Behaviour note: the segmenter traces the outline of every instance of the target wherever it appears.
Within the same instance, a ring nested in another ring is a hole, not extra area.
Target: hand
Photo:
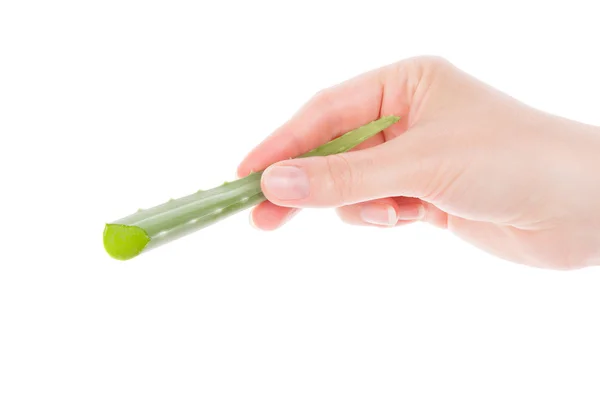
[[[267,199],[251,212],[255,227],[268,230],[278,228],[302,207],[335,207],[344,222],[361,225],[389,227],[421,221],[449,230],[465,240],[505,260],[533,266],[564,269],[600,265],[600,132],[598,128],[544,113],[521,103],[473,78],[446,61],[433,57],[417,57],[383,67],[322,91],[247,156],[238,169],[239,176],[263,169],[262,186]],[[288,160],[365,123],[386,115],[400,115],[399,122],[350,152],[333,156]]]

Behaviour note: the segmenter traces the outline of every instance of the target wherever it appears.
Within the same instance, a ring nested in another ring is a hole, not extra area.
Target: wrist
[[[555,229],[561,233],[557,250],[564,256],[561,262],[565,268],[574,268],[600,265],[600,128],[564,119],[555,119],[549,129],[544,154],[542,158],[545,165],[547,182],[552,189],[547,200],[553,215]]]
[[[579,159],[581,177],[579,191],[570,195],[580,199],[578,203],[583,205],[581,216],[581,235],[579,235],[582,241],[582,247],[588,251],[584,261],[585,266],[600,266],[600,127],[584,125],[582,128],[582,139],[581,154],[583,157]]]

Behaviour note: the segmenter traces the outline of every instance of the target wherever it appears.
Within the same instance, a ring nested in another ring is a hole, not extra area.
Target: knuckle
[[[444,57],[432,55],[428,55],[424,56],[415,57],[412,61],[412,69],[415,75],[421,78],[431,80],[435,77],[440,75],[444,75],[445,72],[450,70],[452,64],[446,59]]]
[[[347,207],[349,206],[343,206],[341,207],[336,207],[335,211],[340,220],[344,223],[350,225],[357,225],[356,218],[353,218],[352,212],[353,211]]]
[[[346,205],[351,203],[354,196],[354,189],[359,176],[357,172],[353,167],[344,154],[335,154],[324,158],[327,172],[327,180],[325,184],[325,190],[331,197],[333,202],[337,205]]]
[[[333,94],[331,88],[326,88],[321,90],[314,94],[310,102],[313,106],[318,107],[325,107],[333,103]]]
[[[451,64],[448,59],[441,56],[435,55],[423,55],[421,56],[417,56],[411,59],[411,63],[416,69],[424,71],[437,71],[442,70],[448,68]]]
[[[422,56],[421,63],[424,65],[434,68],[442,68],[447,67],[450,63],[447,58],[437,55],[425,55],[427,56]]]
[[[293,130],[293,133],[289,136],[292,143],[290,144],[296,154],[300,154],[309,150],[311,146],[308,136],[300,134]]]
[[[394,81],[400,81],[405,86],[406,100],[411,106],[411,114],[419,114],[422,102],[429,90],[440,78],[443,80],[447,79],[452,70],[451,65],[446,59],[440,56],[430,55],[423,55],[406,59],[396,64],[395,68],[391,76]]]
[[[435,71],[444,69],[450,66],[451,64],[447,59],[441,56],[435,55],[421,55],[419,56],[415,56],[404,60],[396,64],[396,67],[401,70],[411,69],[415,71],[425,71],[431,70]]]
[[[330,131],[335,130],[340,123],[344,113],[339,113],[336,109],[336,103],[338,103],[340,99],[339,94],[336,90],[336,86],[332,86],[319,91],[310,99],[305,108],[305,112],[315,115],[323,115],[319,123],[324,131]]]

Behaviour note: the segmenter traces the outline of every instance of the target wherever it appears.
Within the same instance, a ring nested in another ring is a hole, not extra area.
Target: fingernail
[[[398,212],[397,210],[399,220],[419,220],[423,218],[425,213],[425,209],[424,209],[423,205],[416,205],[412,206],[407,206],[399,207]]]
[[[397,216],[395,211],[393,207],[389,205],[379,204],[365,204],[361,209],[361,218],[366,222],[372,224],[387,226],[394,226],[397,221]]]
[[[307,176],[303,170],[299,168],[291,166],[277,166],[268,168],[264,173],[262,177],[263,183],[270,195],[282,200],[299,200],[308,196],[309,192],[309,181]]]

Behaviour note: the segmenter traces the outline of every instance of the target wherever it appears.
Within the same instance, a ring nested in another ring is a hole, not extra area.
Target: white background
[[[340,1],[47,1],[1,0],[0,9],[1,250],[0,255],[0,399],[465,399],[596,399],[600,397],[600,268],[565,273],[528,268],[494,259],[439,229],[418,225],[388,231],[344,226],[332,210],[305,210],[280,232],[258,232],[248,224],[248,211],[126,263],[109,259],[102,247],[103,224],[135,211],[234,178],[238,161],[319,89],[396,60],[423,54],[441,55],[470,73],[536,107],[600,126],[599,22],[592,2],[552,2]]]

